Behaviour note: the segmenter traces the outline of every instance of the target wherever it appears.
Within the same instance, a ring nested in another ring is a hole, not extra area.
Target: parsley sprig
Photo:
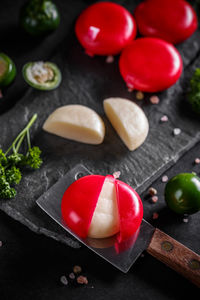
[[[193,110],[194,111],[199,114],[200,114],[200,68],[197,68],[194,73],[190,81],[190,90],[188,96],[189,102]]]
[[[0,198],[8,199],[12,198],[16,196],[16,189],[11,185],[19,184],[22,176],[21,171],[22,167],[27,167],[33,169],[39,169],[42,163],[41,154],[41,150],[37,147],[32,147],[30,137],[30,129],[33,124],[37,118],[37,114],[35,113],[25,128],[20,132],[6,152],[4,153],[2,149],[0,149]],[[25,155],[19,152],[23,142],[26,137],[27,141],[27,151]]]

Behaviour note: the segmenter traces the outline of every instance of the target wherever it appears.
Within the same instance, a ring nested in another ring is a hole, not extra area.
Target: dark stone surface
[[[68,2],[60,0],[56,1],[59,10],[61,15],[61,20],[59,28],[54,32],[44,37],[32,37],[25,33],[19,26],[19,15],[21,7],[27,0],[19,0],[14,2],[11,0],[1,0],[0,21],[0,26],[1,46],[0,51],[5,52],[14,60],[17,68],[17,76],[14,82],[4,93],[4,98],[0,102],[0,114],[1,114],[16,104],[28,88],[28,86],[22,78],[21,70],[23,65],[28,61],[45,60],[49,59],[59,48],[61,43],[68,33],[76,17],[86,5],[85,1],[75,0],[73,5],[71,5],[69,0]]]
[[[0,300],[47,300],[51,299],[62,300],[70,299],[71,300],[108,300],[112,299],[123,300],[131,300],[135,299],[140,300],[185,300],[198,298],[199,290],[188,281],[157,260],[144,252],[144,257],[139,258],[127,274],[124,274],[90,251],[85,246],[78,249],[73,249],[46,237],[33,233],[24,226],[12,219],[2,212],[0,212],[0,240],[4,243],[0,249],[0,258],[1,262],[0,275]],[[144,217],[154,225],[173,237],[188,247],[200,254],[199,248],[200,242],[200,238],[199,234],[200,230],[200,212],[189,217],[189,223],[183,223],[182,218],[174,214],[166,208],[163,195],[165,185],[159,177],[153,185],[158,191],[159,200],[156,204],[152,204],[146,193],[142,194],[144,209]],[[166,173],[169,178],[180,172],[188,172],[195,171],[200,176],[200,166],[193,164],[195,158],[199,156],[200,150],[200,142],[185,155],[171,168]],[[68,276],[72,271],[73,266],[79,264],[83,270],[83,274],[87,276],[89,282],[88,286],[78,286],[68,278]],[[67,276],[69,282],[68,286],[61,285],[60,278],[63,275]],[[158,220],[152,220],[152,215],[156,210],[159,214]]]
[[[84,247],[76,249],[64,245],[46,237],[34,233],[14,220],[13,217],[26,225],[37,233],[44,233],[75,247],[79,246],[76,241],[67,239],[63,231],[35,206],[35,200],[76,163],[85,163],[90,170],[104,174],[123,167],[122,178],[131,184],[141,186],[143,160],[138,163],[139,153],[147,155],[145,151],[153,149],[154,153],[146,161],[145,176],[149,177],[141,190],[172,164],[189,147],[199,139],[199,119],[189,111],[185,102],[188,80],[194,68],[200,65],[199,53],[200,45],[199,32],[178,47],[184,59],[185,70],[180,82],[161,95],[163,101],[157,106],[151,106],[147,100],[144,106],[152,127],[147,143],[135,152],[129,153],[106,120],[107,133],[105,144],[99,147],[87,146],[63,140],[43,133],[40,126],[50,111],[61,104],[70,103],[86,103],[102,113],[102,99],[110,95],[121,95],[134,100],[134,94],[128,94],[124,84],[119,75],[116,62],[112,65],[106,65],[103,58],[96,58],[92,60],[84,55],[73,35],[67,37],[64,45],[59,44],[73,26],[74,20],[83,7],[93,1],[67,1],[57,0],[56,2],[60,9],[62,18],[62,25],[56,32],[42,40],[35,40],[24,35],[17,26],[19,8],[24,1],[1,0],[0,20],[1,50],[11,55],[17,64],[18,76],[15,82],[5,94],[5,98],[0,100],[0,145],[6,148],[9,143],[37,109],[40,117],[32,132],[34,143],[43,147],[45,161],[41,171],[27,173],[18,190],[18,198],[1,205],[12,218],[0,211],[0,240],[4,243],[0,249],[0,300],[8,300],[85,299],[107,300],[114,299],[169,300],[190,299],[200,292],[186,280],[147,254],[138,260],[126,275],[120,272]],[[144,217],[151,223],[199,254],[200,235],[199,213],[191,216],[188,223],[183,223],[182,218],[174,214],[166,208],[163,195],[165,185],[159,177],[153,185],[158,191],[159,201],[153,205],[143,192]],[[47,59],[55,51],[60,51],[63,60],[58,56],[54,57],[67,75],[59,91],[51,93],[41,93],[31,90],[19,101],[27,88],[20,73],[22,65],[29,60]],[[200,143],[191,149],[171,168],[165,173],[170,177],[180,172],[189,172],[194,171],[200,174],[200,166],[192,164],[200,152]],[[69,280],[69,286],[62,286],[59,281],[60,276],[69,274],[75,264],[80,264],[89,281],[88,286],[78,286]],[[170,118],[169,124],[159,124],[159,119],[165,111]],[[173,138],[171,130],[175,127],[180,127],[183,131],[183,135]],[[139,1],[121,1],[130,11]],[[158,220],[152,220],[152,214],[156,211],[160,214]],[[160,144],[163,156],[157,152]],[[160,169],[153,168],[155,160]],[[10,112],[1,114],[13,106]],[[63,160],[59,160],[62,153]]]
[[[0,146],[6,149],[10,142],[25,125],[34,113],[38,113],[38,119],[31,132],[33,143],[39,146],[43,151],[44,164],[39,171],[26,173],[17,189],[18,194],[15,200],[1,201],[0,208],[12,217],[26,225],[35,232],[42,233],[64,242],[74,247],[78,247],[78,243],[65,236],[63,230],[42,213],[35,203],[38,197],[70,169],[80,162],[92,172],[98,174],[107,174],[119,170],[123,173],[121,178],[140,192],[144,191],[148,185],[179,158],[184,152],[192,147],[200,138],[199,131],[200,127],[199,118],[194,116],[187,108],[187,104],[185,100],[188,80],[196,66],[198,66],[200,45],[199,30],[184,43],[178,46],[184,60],[184,71],[180,80],[173,86],[159,95],[161,101],[159,105],[151,105],[147,97],[146,101],[136,101],[134,93],[130,94],[127,90],[118,70],[118,57],[113,64],[106,64],[105,57],[98,57],[92,58],[85,55],[83,50],[76,40],[71,26],[83,5],[76,1],[70,4],[70,12],[66,29],[67,37],[60,47],[58,53],[51,59],[61,67],[63,78],[61,86],[53,92],[42,92],[30,89],[14,107],[0,117],[1,131]],[[69,141],[44,132],[41,128],[48,115],[58,107],[67,104],[81,104],[86,105],[95,110],[102,116],[106,125],[106,136],[103,145],[93,146]],[[144,110],[149,120],[150,128],[148,138],[140,148],[133,152],[129,152],[116,134],[104,115],[102,103],[103,99],[113,96],[118,96],[127,98],[137,102]],[[161,125],[159,120],[164,113],[169,116],[169,122]],[[180,136],[173,136],[173,130],[176,126],[182,129]],[[123,2],[130,10],[134,8],[138,1],[133,4],[129,1]]]

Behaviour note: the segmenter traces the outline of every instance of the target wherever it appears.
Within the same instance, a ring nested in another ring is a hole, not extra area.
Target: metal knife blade
[[[88,169],[81,165],[78,165],[70,171],[37,200],[37,204],[53,219],[69,233],[87,247],[120,270],[125,273],[127,272],[141,253],[145,250],[150,254],[188,279],[200,288],[200,256],[160,230],[152,226],[143,219],[140,227],[136,233],[128,240],[122,243],[118,244],[116,236],[104,239],[93,239],[89,238],[83,239],[74,234],[68,227],[66,223],[63,221],[61,213],[61,203],[62,197],[67,187],[78,178],[91,174]]]
[[[143,219],[142,223],[137,233],[129,240],[120,244],[117,243],[116,237],[109,238],[103,239],[83,239],[73,233],[64,222],[62,219],[61,210],[61,203],[62,197],[65,191],[69,185],[79,178],[91,174],[89,170],[82,165],[78,165],[71,170],[56,183],[36,201],[40,208],[46,212],[49,216],[61,226],[70,234],[77,239],[87,247],[106,260],[124,273],[128,272],[130,268],[143,251],[147,249],[153,235],[155,228]]]

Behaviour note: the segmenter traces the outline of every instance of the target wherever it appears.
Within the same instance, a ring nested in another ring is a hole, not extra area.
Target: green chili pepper
[[[20,22],[25,31],[32,35],[43,35],[52,31],[56,29],[58,26],[60,22],[60,16],[56,6],[51,0],[30,0],[22,7],[20,17]]]
[[[181,173],[170,179],[165,188],[165,200],[170,209],[179,214],[192,214],[200,210],[200,178],[192,173]]]
[[[59,69],[54,63],[48,62],[30,62],[26,64],[25,64],[22,71],[23,72],[23,76],[26,82],[31,86],[37,89],[42,90],[50,90],[54,89],[58,87],[61,81],[62,77],[61,73]]]
[[[14,79],[16,75],[16,68],[14,63],[8,56],[3,53],[0,53],[0,88],[2,88],[8,86]]]

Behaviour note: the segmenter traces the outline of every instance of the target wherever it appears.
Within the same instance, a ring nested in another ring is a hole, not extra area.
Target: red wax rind
[[[182,72],[183,65],[181,57],[179,53],[175,47],[171,44],[163,40],[156,38],[140,38],[135,40],[123,50],[119,60],[119,64],[120,72],[128,87],[134,89],[146,92],[156,92],[164,90],[168,88],[176,82],[179,78]]]
[[[66,223],[72,231],[82,238],[87,237],[88,232],[89,228],[95,208],[105,179],[105,177],[100,175],[89,175],[81,178],[76,181],[69,186],[65,192],[62,199],[61,208],[63,218]]]
[[[176,44],[182,42],[194,33],[198,25],[197,16],[194,10],[191,5],[187,2],[183,0],[148,0],[144,1],[138,5],[134,13],[138,27],[139,31],[143,36],[156,37],[163,39],[171,43]]]
[[[80,178],[68,187],[63,196],[61,207],[62,215],[64,220],[68,226],[74,233],[83,238],[87,237],[88,232],[92,219],[105,179],[107,179],[115,184],[120,223],[120,231],[117,236],[118,243],[128,239],[137,231],[141,223],[143,215],[143,207],[142,202],[138,194],[128,185],[121,181],[117,180],[111,175],[106,176],[96,175],[91,175]]]
[[[89,55],[114,55],[120,53],[120,51],[134,39],[136,35],[136,25],[135,21],[133,17],[125,8],[118,4],[110,2],[99,2],[91,5],[83,11],[77,20],[75,27],[76,36],[81,44]]]
[[[131,235],[131,237],[125,240],[120,240],[118,237],[118,239],[115,243],[114,245],[116,253],[119,254],[122,252],[132,249],[132,248],[134,245],[137,239],[140,232],[140,226],[136,231],[136,232]]]
[[[118,242],[121,242],[129,238],[136,232],[140,225],[142,221],[143,215],[143,205],[141,200],[137,192],[128,185],[122,181],[116,180],[116,190],[117,194],[118,208],[120,220],[120,231],[118,235]]]

